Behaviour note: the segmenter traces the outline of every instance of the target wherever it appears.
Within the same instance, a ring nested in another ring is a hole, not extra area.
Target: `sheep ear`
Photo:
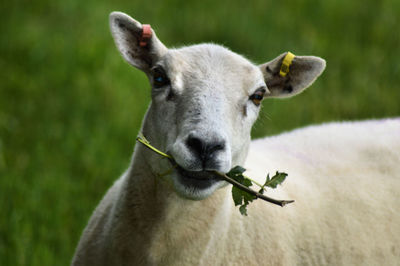
[[[290,97],[300,93],[312,84],[325,68],[326,64],[324,59],[313,56],[294,56],[288,69],[282,69],[286,74],[281,72],[282,64],[285,57],[289,58],[291,54],[285,53],[270,61],[259,66],[264,76],[265,81],[270,93],[265,96],[268,97],[276,97],[281,98]]]
[[[167,49],[159,40],[152,29],[148,27],[146,39],[143,38],[144,29],[143,25],[126,14],[119,12],[112,12],[110,15],[110,24],[111,32],[117,47],[125,60],[130,64],[138,68],[147,73],[149,73],[151,68],[167,51]]]

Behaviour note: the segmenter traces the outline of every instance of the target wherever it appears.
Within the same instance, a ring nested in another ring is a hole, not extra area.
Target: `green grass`
[[[128,165],[134,144],[134,140],[150,97],[149,87],[144,74],[129,67],[122,59],[115,48],[108,29],[108,13],[114,10],[124,11],[144,23],[151,23],[161,40],[170,47],[201,42],[220,43],[260,64],[288,50],[298,54],[314,54],[327,59],[327,69],[321,78],[306,92],[290,100],[271,100],[264,102],[263,111],[253,131],[255,137],[274,134],[313,123],[342,120],[400,116],[400,48],[399,20],[400,0],[364,1],[332,0],[276,1],[205,1],[84,1],[16,0],[1,4],[0,81],[0,218],[0,265],[68,265],[80,235],[92,211],[106,190]]]

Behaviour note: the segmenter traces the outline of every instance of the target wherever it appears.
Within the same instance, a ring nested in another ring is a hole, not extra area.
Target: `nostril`
[[[224,150],[225,148],[225,144],[223,143],[216,143],[214,144],[209,146],[208,149],[208,153],[211,154],[215,152],[220,150]]]
[[[192,134],[191,133],[188,137],[187,141],[187,145],[192,151],[193,152],[197,154],[203,162],[208,161],[206,160],[211,159],[216,152],[225,149],[225,143],[222,141],[216,141],[210,142],[208,143],[203,140],[200,138]]]
[[[202,156],[202,155],[205,151],[206,150],[202,140],[201,139],[196,137],[191,134],[188,138],[187,140],[187,144],[194,152],[198,153],[198,155]]]

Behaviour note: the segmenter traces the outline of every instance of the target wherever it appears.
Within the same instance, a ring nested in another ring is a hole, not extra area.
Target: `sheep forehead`
[[[186,90],[207,90],[207,89],[231,95],[236,95],[241,96],[250,94],[256,88],[264,84],[261,71],[249,61],[243,57],[221,46],[212,44],[201,44],[172,50],[164,57],[163,62],[173,85],[176,90],[183,92]]]

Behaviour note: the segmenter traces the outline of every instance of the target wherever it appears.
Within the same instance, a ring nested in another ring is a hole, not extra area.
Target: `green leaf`
[[[245,204],[249,204],[247,203],[251,202],[257,198],[257,197],[253,195],[234,186],[232,188],[232,195],[235,205],[235,206]]]
[[[243,195],[243,199],[246,205],[247,204],[250,202],[251,202],[257,198],[257,197],[245,191],[241,191],[244,193],[242,193]]]
[[[235,206],[241,205],[243,201],[243,194],[242,196],[243,191],[235,186],[233,186],[232,189],[232,195]]]
[[[243,176],[244,175],[239,174],[241,175],[235,175],[230,177],[235,180],[241,184],[243,184],[243,183],[245,180]]]
[[[232,190],[232,196],[235,206],[240,206],[239,210],[241,214],[247,216],[247,207],[249,203],[258,198],[256,196],[241,189],[233,185]],[[253,185],[251,180],[243,176],[243,173],[247,170],[240,166],[236,166],[230,170],[226,175],[244,186],[249,188]],[[284,181],[287,175],[286,173],[282,173],[276,172],[275,177],[274,175],[271,179],[268,173],[265,184],[263,185],[259,191],[260,195],[264,193],[264,188],[267,187],[275,188]]]
[[[226,175],[232,178],[234,178],[236,176],[241,176],[246,170],[246,169],[240,166],[235,166],[235,167],[231,169],[227,174],[226,172]]]
[[[280,184],[284,181],[287,176],[287,174],[282,172],[283,173],[281,173],[277,171],[275,175],[270,179],[269,177],[269,173],[267,176],[267,180],[263,186],[264,187],[269,187],[274,189]]]
[[[251,187],[252,185],[252,184],[251,180],[244,178],[243,177],[243,181],[240,183],[247,187]]]
[[[239,208],[240,213],[245,216],[247,216],[247,211],[246,207],[247,209],[247,204],[243,205]]]

